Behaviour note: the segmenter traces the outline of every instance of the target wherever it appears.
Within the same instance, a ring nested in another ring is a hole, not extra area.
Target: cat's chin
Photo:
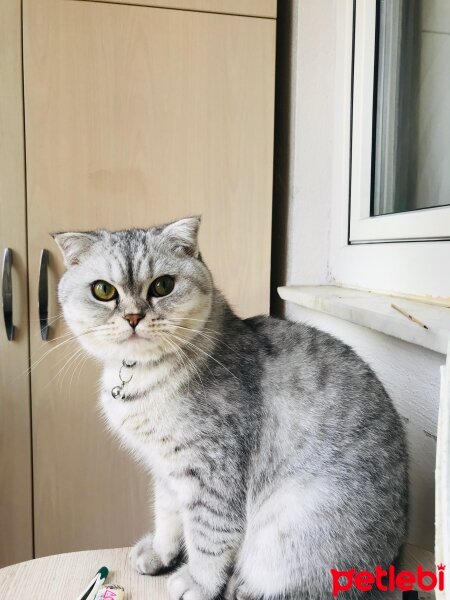
[[[141,336],[134,336],[134,335],[113,343],[109,342],[98,342],[94,343],[90,340],[81,338],[80,341],[89,354],[102,363],[122,362],[123,360],[141,362],[157,362],[161,360],[167,352],[156,340],[147,339]]]
[[[137,335],[131,335],[116,345],[114,349],[114,354],[121,360],[124,358],[128,360],[142,362],[158,362],[166,353],[158,341]]]
[[[141,344],[141,346],[144,342],[148,347],[150,340],[141,336],[137,334],[134,335],[131,335],[121,342],[123,344],[130,344],[134,345]]]

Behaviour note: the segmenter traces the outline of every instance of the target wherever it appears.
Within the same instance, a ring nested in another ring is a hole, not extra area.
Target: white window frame
[[[371,181],[373,140],[372,135],[375,47],[376,0],[356,0],[354,55],[352,145],[352,159],[350,198],[350,221],[349,242],[354,243],[366,243],[382,241],[400,241],[446,239],[450,239],[450,206],[431,208],[400,213],[375,216],[370,216]]]
[[[449,303],[450,295],[450,241],[445,238],[450,228],[450,209],[446,207],[369,218],[372,136],[372,110],[375,34],[375,0],[344,0],[337,11],[335,111],[333,197],[330,219],[332,224],[330,238],[328,269],[330,282],[349,287],[410,296],[433,301]],[[352,114],[352,67],[354,59],[354,74],[353,119]],[[349,189],[352,193],[352,206],[349,208]],[[355,53],[353,57],[353,30],[355,34]],[[422,239],[412,241],[419,233]],[[354,7],[356,11],[353,23]]]

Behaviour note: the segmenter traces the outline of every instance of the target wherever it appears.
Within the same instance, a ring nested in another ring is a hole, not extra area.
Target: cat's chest
[[[133,374],[133,378],[123,387],[123,394],[116,397],[113,391],[120,382],[115,371],[111,370],[105,372],[102,379],[101,403],[104,414],[112,430],[130,447],[150,461],[155,460],[164,460],[183,439],[186,430],[189,426],[185,418],[181,419],[179,406],[182,400],[177,393],[177,387],[173,381],[162,384],[147,374],[138,373]]]
[[[170,432],[173,432],[178,420],[176,411],[170,401],[166,401],[163,393],[159,396],[155,394],[135,400],[129,399],[113,398],[109,391],[103,390],[101,397],[102,407],[109,424],[115,432],[126,438],[131,442],[153,445]]]

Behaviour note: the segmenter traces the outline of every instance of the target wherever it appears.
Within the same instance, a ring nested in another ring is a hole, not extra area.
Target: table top
[[[99,550],[76,552],[40,558],[10,566],[0,570],[0,600],[17,600],[21,598],[28,598],[34,600],[74,600],[81,594],[100,567],[105,566],[110,570],[106,583],[112,583],[120,585],[126,590],[126,600],[168,600],[169,596],[166,590],[166,576],[153,577],[140,575],[132,569],[128,561],[128,547],[119,549]]]
[[[128,561],[128,547],[119,549],[99,550],[76,552],[40,558],[10,566],[0,570],[0,600],[18,600],[18,598],[29,598],[33,600],[74,600],[81,594],[100,567],[105,565],[109,570],[108,582],[123,586],[126,593],[126,600],[169,600],[166,585],[167,576],[150,577],[137,574],[131,567]],[[419,563],[426,569],[434,569],[433,554],[406,543],[401,567],[415,571]],[[419,596],[423,600],[434,598],[434,594],[421,592]],[[401,594],[394,594],[394,599],[401,598]]]

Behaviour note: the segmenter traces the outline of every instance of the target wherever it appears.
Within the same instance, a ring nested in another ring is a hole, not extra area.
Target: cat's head
[[[112,232],[103,230],[84,232],[69,232],[52,234],[61,251],[67,269],[60,282],[58,292],[65,319],[84,347],[102,361],[115,360],[157,361],[166,353],[175,352],[201,329],[211,312],[213,289],[211,274],[200,258],[197,239],[200,220],[196,216],[165,225],[144,229],[135,229]]]

